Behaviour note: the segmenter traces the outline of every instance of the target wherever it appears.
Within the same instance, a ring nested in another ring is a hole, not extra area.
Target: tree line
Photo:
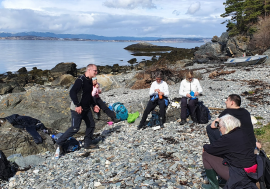
[[[261,17],[265,18],[269,15],[270,11],[270,0],[225,0],[227,1],[223,3],[225,6],[225,13],[221,14],[221,17],[226,18],[224,17],[229,17],[229,19],[228,19],[221,24],[227,23],[227,32],[228,30],[230,36],[234,36],[240,34],[246,34],[250,35],[254,34],[257,30],[254,24],[256,24]]]

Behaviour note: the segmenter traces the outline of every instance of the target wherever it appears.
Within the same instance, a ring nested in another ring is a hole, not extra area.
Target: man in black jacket
[[[71,112],[72,121],[72,125],[56,142],[60,150],[60,155],[62,152],[62,146],[66,141],[70,137],[77,133],[80,129],[81,121],[84,120],[86,125],[86,128],[84,140],[84,148],[86,149],[95,148],[99,147],[93,143],[93,135],[95,127],[95,123],[93,119],[92,113],[90,109],[92,105],[95,112],[99,112],[99,108],[94,101],[91,93],[93,89],[92,78],[97,76],[97,67],[93,64],[89,64],[86,68],[85,74],[79,77],[75,82],[70,91],[70,96],[72,101],[70,106]]]
[[[260,148],[261,144],[257,142],[254,134],[253,125],[251,121],[250,113],[245,109],[244,108],[240,108],[241,102],[241,98],[239,95],[235,94],[230,94],[232,95],[229,95],[225,103],[226,105],[226,109],[221,113],[217,119],[213,121],[211,125],[209,124],[206,128],[207,132],[210,142],[210,144],[212,144],[221,137],[220,131],[219,130],[216,126],[215,124],[216,120],[218,122],[220,117],[225,116],[223,115],[229,114],[240,120],[241,126],[241,128],[243,131],[249,138],[255,149],[256,146]]]

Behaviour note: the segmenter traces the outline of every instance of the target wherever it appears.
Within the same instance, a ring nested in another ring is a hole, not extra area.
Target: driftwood
[[[235,70],[230,71],[226,71],[222,70],[220,72],[216,71],[213,72],[209,74],[209,78],[213,79],[221,75],[225,75],[230,74],[235,72]]]

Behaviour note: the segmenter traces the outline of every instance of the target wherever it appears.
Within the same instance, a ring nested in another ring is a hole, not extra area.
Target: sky
[[[215,35],[219,36],[226,31],[225,24],[221,24],[225,19],[219,16],[226,11],[223,3],[226,0],[201,0],[197,1],[189,0],[0,0],[0,32],[8,32],[12,33],[33,31],[38,32],[51,32],[59,34],[92,34],[106,36],[123,36],[146,37],[161,37],[165,38],[176,37],[212,37]]]

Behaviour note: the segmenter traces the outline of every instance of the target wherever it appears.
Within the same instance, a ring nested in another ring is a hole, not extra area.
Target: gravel
[[[103,139],[99,144],[100,149],[90,150],[87,157],[83,148],[78,151],[64,155],[58,160],[54,159],[54,154],[49,152],[36,155],[46,161],[41,162],[37,165],[33,165],[28,171],[23,171],[18,173],[7,182],[1,182],[0,188],[95,188],[99,189],[106,188],[184,188],[199,188],[204,181],[205,174],[203,170],[202,157],[201,158],[203,144],[208,143],[208,138],[206,134],[205,128],[207,124],[195,124],[191,121],[183,126],[180,126],[178,122],[165,123],[165,128],[154,130],[151,128],[137,131],[136,124],[129,124],[124,121],[111,125],[107,125],[100,131],[99,137]],[[197,69],[201,73],[203,77],[200,81],[203,89],[203,96],[198,97],[207,107],[220,108],[225,108],[224,101],[230,93],[241,94],[246,91],[254,91],[255,87],[251,87],[243,80],[259,80],[269,83],[270,79],[269,76],[270,66],[260,65],[249,67],[250,71],[245,68],[223,68],[226,70],[235,70],[235,73],[220,76],[215,79],[208,79],[209,72],[216,70],[221,65],[215,65],[195,64],[191,69]],[[124,88],[116,88],[102,94],[101,98],[108,103],[121,102],[128,106],[147,101],[149,89],[134,90],[128,89]],[[251,102],[243,95],[241,106],[247,109],[254,116],[260,116],[265,119],[259,121],[264,125],[270,122],[269,114],[270,112],[270,107],[267,103],[259,104],[255,102]],[[170,95],[170,99],[179,98],[179,83],[174,85],[169,86]],[[211,122],[220,114],[213,109]],[[135,73],[131,73],[124,76],[122,84]],[[265,95],[263,100],[270,101],[268,95]],[[265,89],[264,92],[269,94],[269,89]]]

